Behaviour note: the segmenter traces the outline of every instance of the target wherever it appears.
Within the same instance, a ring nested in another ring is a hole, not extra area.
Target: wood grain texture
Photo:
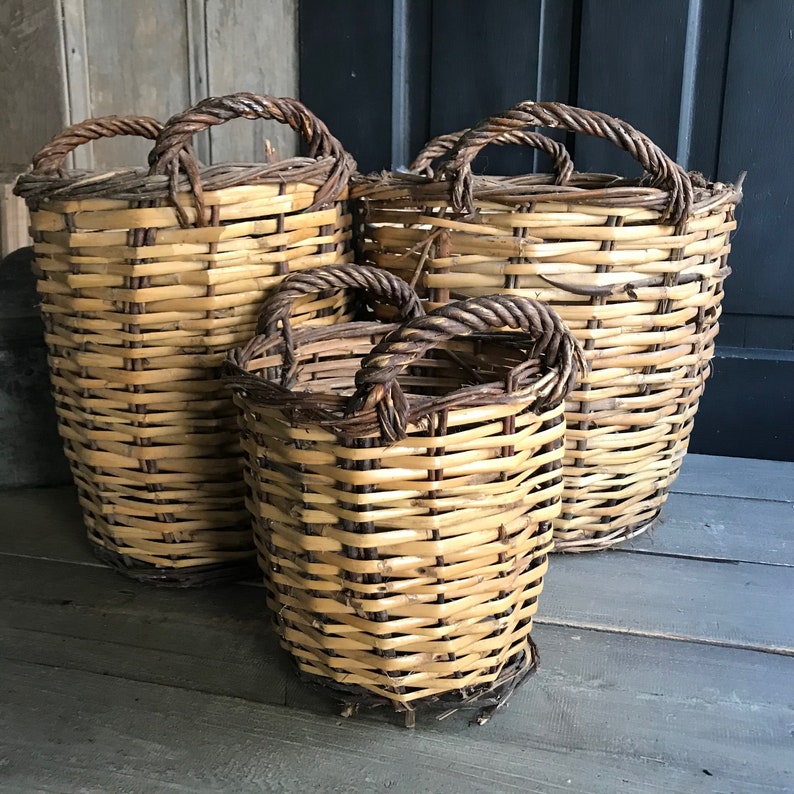
[[[4,257],[20,248],[31,244],[28,228],[29,224],[29,217],[27,208],[23,199],[12,194],[13,186],[19,173],[24,170],[25,166],[14,166],[10,165],[0,170],[0,258]]]
[[[696,641],[794,655],[794,614],[785,595],[794,592],[794,568],[734,562],[712,563],[696,560],[622,553],[618,554],[584,555],[582,559],[567,557],[557,560],[545,584],[538,622],[585,627]]]
[[[187,26],[184,0],[137,0],[133,3],[85,0],[87,57],[91,115],[131,114],[150,115],[163,121],[188,106],[190,94],[188,76]],[[94,143],[94,169],[104,170],[123,165],[145,166],[151,143],[142,139],[125,137]]]
[[[215,96],[243,91],[280,96],[297,96],[298,88],[297,59],[297,1],[292,0],[209,0],[206,4],[206,49],[209,95]],[[248,161],[265,161],[265,140],[269,140],[276,151],[276,159],[287,159],[298,150],[297,135],[286,126],[271,122],[241,120],[213,129],[210,134],[212,162]]]
[[[357,787],[368,792],[383,784],[371,771],[395,776],[395,790],[482,791],[489,782],[500,790],[548,791],[552,784],[569,791],[712,791],[784,791],[791,778],[785,759],[790,703],[794,695],[793,659],[746,651],[570,628],[539,625],[536,635],[544,657],[541,672],[516,694],[510,707],[483,729],[467,729],[465,714],[420,723],[416,736],[393,727],[393,717],[376,710],[348,723],[333,717],[337,708],[329,698],[297,683],[287,660],[263,622],[261,589],[241,586],[192,592],[158,590],[128,582],[107,569],[82,568],[78,577],[71,565],[19,559],[0,579],[1,650],[4,680],[13,684],[0,711],[7,759],[4,783],[70,792],[79,785],[133,791],[144,788],[124,788],[123,772],[106,761],[123,752],[127,773],[148,785],[214,791],[212,780],[243,791],[256,776],[264,789],[292,791],[322,780],[326,790],[344,790],[334,775],[364,773]],[[295,766],[298,744],[308,763]],[[404,753],[412,755],[411,770],[405,768]]]
[[[12,675],[16,688],[3,694],[4,791],[46,791],[69,792],[111,790],[125,794],[152,790],[182,792],[238,791],[291,792],[321,789],[325,792],[409,792],[425,790],[446,794],[501,791],[532,792],[564,791],[617,792],[686,792],[715,790],[701,769],[679,769],[651,759],[624,758],[584,751],[568,754],[489,741],[484,731],[467,733],[462,741],[431,733],[420,735],[385,725],[376,730],[362,721],[348,721],[161,686],[124,681],[76,671],[10,662],[2,664],[5,681]],[[767,783],[743,789],[748,792],[784,790]],[[50,723],[41,725],[41,709],[52,715]]]
[[[794,462],[701,455],[690,455],[685,458],[680,475],[673,487],[673,492],[721,496],[729,496],[763,500],[794,502]]]
[[[62,15],[61,19],[63,46],[63,61],[62,65],[67,113],[67,122],[70,126],[92,116],[92,107],[90,83],[85,0],[59,0]],[[93,167],[94,159],[93,143],[89,141],[86,145],[78,147],[67,157],[67,167],[89,169]],[[113,31],[106,31],[112,37]]]
[[[27,163],[34,152],[66,124],[66,109],[62,78],[62,45],[58,20],[58,3],[53,0],[5,0],[0,6],[0,72],[3,76],[3,89],[0,93],[0,140],[2,144],[0,159],[3,163]]]
[[[79,785],[130,792],[164,788],[207,792],[225,784],[225,790],[295,791],[322,785],[324,791],[350,790],[443,791],[626,791],[784,791],[791,780],[784,751],[788,738],[788,703],[793,696],[792,659],[736,650],[545,626],[537,628],[545,662],[540,673],[516,694],[509,707],[483,729],[466,727],[466,714],[421,722],[415,734],[393,727],[393,717],[380,710],[347,722],[334,717],[338,707],[324,694],[297,684],[270,634],[258,630],[250,618],[259,596],[253,588],[233,587],[241,596],[220,608],[209,599],[197,604],[197,594],[154,593],[171,603],[157,615],[134,609],[136,585],[93,606],[83,601],[102,579],[96,578],[72,605],[50,606],[52,620],[34,628],[2,629],[3,679],[13,685],[0,696],[0,731],[6,763],[4,782],[25,790],[75,791]],[[3,599],[3,614],[19,624],[30,620],[34,615]],[[108,761],[120,753],[126,761],[123,771]]]
[[[628,542],[621,548],[627,551],[724,560],[735,560],[787,566],[794,566],[794,502],[769,502],[731,497],[676,493],[671,495],[664,507],[661,520],[648,532]]]
[[[556,558],[539,606],[547,620],[532,632],[541,649],[541,670],[511,699],[510,706],[482,728],[467,727],[468,714],[459,711],[440,723],[428,716],[413,733],[394,726],[394,715],[380,709],[343,721],[332,697],[301,684],[266,624],[263,589],[246,585],[191,591],[159,590],[127,580],[91,562],[71,489],[0,492],[0,674],[6,686],[0,688],[0,788],[14,792],[43,791],[322,791],[544,792],[788,792],[794,783],[790,763],[791,706],[794,701],[794,657],[718,645],[777,641],[792,629],[785,594],[793,592],[792,568],[765,564],[729,564],[632,552]],[[680,525],[667,545],[673,552],[697,529],[686,524],[688,515],[723,520],[714,542],[727,557],[756,543],[775,549],[788,535],[779,518],[792,504],[691,493],[672,494],[671,521]],[[741,482],[744,462],[693,458],[688,459],[691,489]],[[771,482],[779,465],[756,461],[752,475]],[[759,537],[754,515],[779,530]],[[693,548],[708,550],[703,536],[691,538]],[[691,636],[694,642],[669,640],[665,635]],[[48,553],[71,563],[39,558]]]

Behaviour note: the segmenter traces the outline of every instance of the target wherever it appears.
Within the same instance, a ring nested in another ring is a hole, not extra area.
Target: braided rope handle
[[[91,118],[66,128],[55,136],[32,157],[32,173],[39,175],[56,175],[62,172],[66,156],[80,146],[93,140],[123,136],[138,136],[152,140],[156,139],[164,127],[160,122],[150,116],[111,116]]]
[[[311,157],[330,157],[335,161],[326,181],[317,192],[314,203],[307,211],[317,209],[335,201],[346,187],[350,176],[355,169],[356,163],[322,121],[299,101],[288,97],[278,97],[242,92],[219,97],[207,98],[168,120],[149,156],[151,174],[171,173],[171,198],[177,208],[176,195],[179,167],[183,167],[189,178],[198,210],[198,222],[203,223],[204,210],[203,191],[195,157],[180,158],[193,136],[201,131],[237,118],[256,119],[271,119],[287,125],[302,135],[309,145]]]
[[[286,277],[277,290],[265,303],[260,311],[256,334],[269,336],[278,332],[280,324],[285,344],[282,371],[282,384],[285,385],[291,381],[296,364],[295,348],[290,319],[295,301],[303,296],[331,290],[352,289],[361,290],[370,296],[396,307],[402,320],[410,320],[421,316],[425,313],[421,302],[414,290],[404,281],[386,271],[368,266],[346,265],[336,265],[296,272]]]
[[[515,144],[528,146],[542,151],[551,157],[556,178],[555,184],[565,185],[574,171],[574,165],[567,150],[564,145],[544,135],[527,130],[514,129],[504,132],[490,142],[499,145]],[[470,130],[462,130],[438,136],[427,142],[409,167],[411,173],[433,176],[432,163],[455,148],[459,141]]]
[[[453,180],[452,202],[457,211],[473,212],[473,179],[470,164],[484,146],[508,132],[536,126],[550,127],[607,139],[630,154],[654,178],[654,183],[665,188],[670,194],[669,203],[661,219],[677,225],[690,214],[693,201],[693,185],[689,175],[645,135],[624,121],[600,112],[582,109],[560,103],[524,101],[501,114],[482,121],[465,134],[442,167],[441,172]]]
[[[400,373],[419,358],[429,349],[449,339],[474,335],[486,336],[493,341],[519,342],[530,351],[528,357],[542,357],[546,371],[552,375],[539,391],[532,409],[539,410],[561,403],[574,387],[578,372],[586,371],[586,364],[581,347],[553,309],[535,300],[514,295],[491,295],[447,304],[422,317],[409,321],[387,335],[362,361],[355,380],[357,390],[348,403],[347,416],[375,408],[381,428],[382,438],[394,441],[406,436],[408,403],[397,380]],[[521,384],[521,364],[507,375],[508,389]],[[505,333],[505,327],[521,333]]]

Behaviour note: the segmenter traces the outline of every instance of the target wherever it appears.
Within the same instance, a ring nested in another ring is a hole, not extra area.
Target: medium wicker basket
[[[230,355],[229,376],[241,414],[257,546],[277,631],[305,677],[343,693],[349,705],[391,703],[413,724],[415,706],[432,702],[483,707],[482,722],[534,668],[537,660],[530,634],[551,543],[551,521],[560,510],[564,399],[583,360],[578,345],[552,310],[523,297],[485,297],[441,308],[425,317],[415,294],[402,280],[376,269],[341,266],[290,276],[266,306],[264,333]],[[329,328],[290,328],[285,320],[295,299],[331,287],[362,287],[370,298],[395,305],[404,323],[396,326],[360,321]]]
[[[291,271],[349,260],[350,218],[346,207],[348,175],[355,164],[321,122],[296,100],[240,94],[207,100],[172,118],[163,130],[152,118],[114,117],[90,120],[65,130],[34,157],[32,171],[20,177],[16,189],[30,207],[49,360],[61,434],[82,505],[89,536],[99,557],[136,579],[174,585],[193,585],[235,578],[255,569],[253,540],[247,512],[235,408],[219,377],[225,351],[251,337],[264,296]],[[188,143],[195,132],[237,117],[275,119],[301,132],[311,145],[310,156],[269,163],[198,165]],[[63,172],[66,153],[87,140],[118,135],[158,136],[150,169],[131,169],[102,173]],[[296,306],[294,321],[326,324],[347,318],[345,296],[339,293],[312,296]]]
[[[448,135],[432,142],[413,165],[424,174],[382,174],[356,178],[351,191],[360,262],[389,270],[415,284],[431,309],[452,300],[493,293],[532,297],[552,305],[583,346],[591,370],[568,400],[563,509],[555,524],[555,551],[597,551],[647,530],[658,515],[682,463],[709,368],[718,326],[735,206],[741,198],[740,186],[706,182],[700,175],[686,173],[643,134],[611,116],[555,103],[525,102],[468,130],[434,176],[428,166],[454,143]],[[537,125],[606,138],[630,153],[648,173],[643,179],[623,179],[613,175],[574,173],[554,142],[527,131]],[[471,162],[486,143],[512,143],[523,133],[525,144],[546,150],[554,159],[556,173],[508,177],[472,175]]]

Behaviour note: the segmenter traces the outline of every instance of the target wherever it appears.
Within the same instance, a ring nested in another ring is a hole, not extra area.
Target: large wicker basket
[[[568,400],[563,509],[555,524],[555,550],[581,551],[605,548],[646,530],[658,515],[685,454],[717,335],[735,204],[741,199],[740,187],[705,181],[700,175],[686,173],[645,136],[617,118],[556,103],[524,102],[465,133],[435,176],[428,169],[432,159],[451,147],[450,137],[435,140],[414,164],[424,174],[383,174],[355,178],[352,194],[360,262],[389,270],[415,284],[431,309],[452,300],[492,293],[532,297],[552,305],[583,345],[591,370]],[[527,130],[537,125],[604,137],[628,151],[648,173],[643,179],[623,179],[613,175],[574,173],[554,142]],[[553,156],[556,173],[508,177],[472,175],[471,162],[485,144],[517,141],[543,149]]]
[[[230,355],[230,379],[240,408],[257,545],[277,631],[305,676],[344,693],[349,704],[390,702],[412,722],[417,704],[448,701],[485,707],[483,721],[536,665],[536,652],[529,636],[551,544],[551,521],[560,510],[564,399],[583,360],[577,344],[552,310],[523,297],[481,298],[441,308],[424,318],[416,295],[403,281],[382,271],[346,265],[289,277],[267,305],[264,333]],[[402,318],[415,317],[399,326],[359,321],[333,327],[277,330],[295,298],[331,287],[363,287],[370,297],[396,305]]]
[[[239,577],[254,567],[253,539],[244,500],[244,482],[234,406],[219,377],[225,351],[251,337],[264,296],[291,271],[349,260],[350,219],[346,208],[347,180],[354,163],[321,122],[296,100],[240,94],[207,100],[172,118],[163,130],[151,119],[114,117],[90,120],[64,131],[34,157],[32,172],[20,177],[16,189],[30,207],[52,381],[62,437],[82,505],[89,536],[99,557],[135,578],[164,584],[191,585]],[[298,130],[311,143],[311,155],[277,162],[199,166],[188,143],[195,132],[237,117],[274,119]],[[105,173],[63,172],[66,153],[87,140],[125,134],[156,137],[151,169],[130,169]],[[312,295],[296,306],[294,322],[330,323],[346,318],[345,295]]]

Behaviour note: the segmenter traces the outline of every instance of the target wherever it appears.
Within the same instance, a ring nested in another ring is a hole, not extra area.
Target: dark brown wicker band
[[[158,120],[148,116],[112,116],[92,118],[68,127],[58,134],[32,157],[33,174],[46,175],[60,174],[67,155],[80,146],[93,140],[122,136],[138,136],[153,140],[157,138],[164,126]]]
[[[210,97],[169,119],[149,156],[151,174],[171,174],[172,198],[175,198],[180,167],[187,173],[195,196],[199,219],[203,217],[203,186],[195,157],[179,158],[182,152],[195,134],[208,128],[237,118],[256,119],[271,119],[288,125],[303,136],[308,143],[310,158],[329,158],[333,161],[330,170],[309,211],[325,206],[336,200],[346,188],[348,180],[356,166],[355,162],[322,122],[301,103],[295,99],[242,92],[221,97]]]
[[[538,394],[531,408],[538,410],[560,403],[574,387],[578,373],[585,371],[584,357],[579,345],[555,312],[547,306],[532,299],[508,295],[494,295],[470,299],[445,305],[424,316],[410,321],[388,334],[362,361],[356,377],[357,390],[348,403],[347,417],[373,408],[377,411],[383,437],[392,440],[404,438],[408,424],[407,401],[396,378],[408,366],[433,346],[451,338],[475,335],[492,337],[493,341],[504,340],[528,349],[530,358],[542,357],[546,371],[555,375]],[[508,387],[512,392],[525,386],[520,365],[509,374]],[[514,334],[500,330],[506,328],[522,333]]]
[[[267,335],[276,333],[280,324],[288,323],[293,304],[299,297],[328,290],[353,289],[364,290],[370,296],[390,304],[397,308],[402,319],[409,320],[424,314],[421,302],[415,292],[401,279],[383,270],[357,265],[337,265],[294,273],[286,277],[280,288],[263,306],[258,322],[257,333]]]
[[[693,188],[690,176],[645,135],[624,121],[600,112],[582,109],[560,103],[527,101],[518,104],[504,113],[482,121],[465,134],[442,167],[442,172],[454,179],[453,204],[457,210],[470,213],[473,209],[471,162],[483,147],[507,132],[535,126],[550,127],[607,139],[633,156],[653,178],[655,184],[669,191],[669,200],[662,219],[676,224],[690,214],[693,201]]]
[[[401,279],[385,271],[368,267],[352,265],[339,265],[299,272],[287,277],[280,288],[262,307],[257,327],[257,334],[269,336],[278,332],[280,326],[285,345],[281,383],[285,386],[291,381],[296,359],[290,318],[293,305],[298,298],[307,295],[344,289],[362,289],[368,296],[392,305],[397,309],[402,320],[409,320],[425,314],[421,302],[412,288]]]
[[[566,148],[560,143],[544,135],[527,130],[508,130],[489,142],[498,145],[524,145],[543,151],[551,157],[556,178],[556,184],[566,184],[574,171],[574,165]],[[409,167],[410,172],[433,177],[432,163],[455,148],[468,129],[438,136],[428,141]]]

